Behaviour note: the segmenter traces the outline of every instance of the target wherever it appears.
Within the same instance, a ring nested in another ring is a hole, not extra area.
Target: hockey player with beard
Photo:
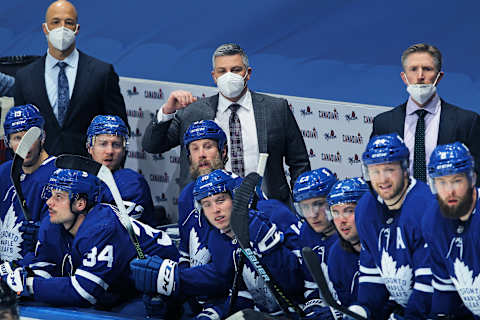
[[[154,217],[154,208],[149,185],[143,176],[137,172],[127,168],[122,168],[122,163],[124,160],[127,150],[129,132],[127,127],[124,122],[120,117],[111,115],[98,115],[92,121],[87,131],[87,140],[86,147],[93,160],[107,167],[111,170],[125,206],[130,216],[153,227],[157,226],[160,222],[158,218]],[[102,183],[102,191],[101,202],[115,204],[113,197],[105,184]]]
[[[93,306],[108,309],[116,306],[137,295],[130,275],[129,262],[136,256],[137,252],[127,231],[118,216],[118,209],[114,206],[98,202],[100,191],[100,182],[98,178],[82,171],[66,169],[57,169],[52,175],[42,194],[47,200],[49,215],[42,220],[33,263],[26,267],[15,268],[7,262],[1,266],[0,271],[2,278],[14,291],[23,296],[30,297],[37,301],[57,306],[88,307]],[[145,254],[156,255],[178,261],[178,251],[170,238],[164,231],[156,230],[131,218],[132,227]]]
[[[359,262],[359,258],[361,246],[355,223],[355,209],[359,200],[365,192],[369,192],[369,186],[360,178],[352,178],[340,181],[335,184],[330,191],[327,198],[328,205],[327,216],[330,221],[332,220],[339,235],[339,239],[334,243],[330,249],[328,257],[328,275],[338,299],[342,305],[349,305],[356,301],[358,288]]]
[[[8,161],[0,165],[0,178],[2,182],[0,194],[0,260],[9,262],[15,261],[21,264],[27,264],[33,256],[34,247],[37,241],[37,236],[40,219],[48,214],[46,202],[41,199],[42,190],[47,183],[51,174],[55,169],[54,163],[55,157],[48,155],[44,148],[45,134],[43,130],[44,120],[36,106],[28,105],[11,107],[6,116],[4,124],[5,144],[15,152],[22,138],[30,128],[35,127],[42,129],[42,133],[38,140],[34,143],[23,162],[21,179],[21,188],[25,198],[27,207],[31,215],[31,221],[26,220],[10,176],[13,161]]]
[[[431,285],[432,276],[428,260],[428,248],[422,235],[421,219],[433,198],[427,185],[410,177],[408,171],[409,151],[401,138],[396,133],[372,137],[362,155],[364,178],[371,183],[373,192],[365,194],[357,204],[355,218],[356,225],[362,246],[360,254],[360,273],[357,300],[350,309],[370,319],[377,319],[383,314],[382,310],[390,298],[398,304],[390,316],[391,319],[425,319],[429,313],[433,289]]]
[[[298,178],[294,185],[293,194],[294,204],[298,212],[305,220],[301,226],[299,240],[296,247],[299,251],[304,247],[310,247],[318,255],[324,274],[327,270],[327,259],[330,248],[338,238],[334,225],[327,218],[326,212],[327,204],[327,196],[330,190],[337,180],[334,174],[327,168],[321,168],[301,174]],[[305,303],[304,310],[307,315],[308,319],[336,319],[337,315],[324,303],[319,294],[318,288],[305,264],[306,263],[302,263],[302,268],[304,280],[304,293]]]
[[[422,229],[430,250],[431,258],[431,267],[433,275],[433,293],[431,313],[433,319],[480,319],[480,258],[479,253],[480,237],[479,233],[480,225],[478,190],[475,186],[476,178],[474,161],[467,147],[459,141],[451,144],[437,146],[432,153],[428,167],[429,184],[437,199],[427,211],[422,222]]]
[[[204,216],[206,222],[210,228],[207,237],[207,246],[211,256],[210,266],[215,270],[213,286],[223,283],[230,287],[234,278],[237,259],[237,244],[230,229],[230,219],[231,215],[233,191],[242,181],[232,174],[222,170],[216,170],[211,173],[197,178],[193,193],[198,212]],[[269,219],[277,213],[251,210],[252,215],[250,232],[254,246],[265,260],[275,277],[279,277],[286,288],[295,292],[297,276],[290,276],[298,273],[298,262],[295,255],[289,251],[285,242],[294,241],[294,236],[283,233],[277,225],[271,223]],[[184,294],[191,287],[195,286],[195,282],[189,283],[185,281],[185,272],[191,272],[187,269],[182,269],[168,261],[155,257],[148,257],[145,262],[136,258],[131,264],[137,288],[142,291],[149,293],[159,293],[170,296],[176,296]],[[279,311],[279,307],[254,270],[252,266],[247,263],[242,271],[245,287],[241,288],[234,310],[250,307],[255,303],[261,311],[272,312]],[[223,298],[208,305],[202,312],[197,315],[196,319],[219,319],[225,317],[228,311],[225,299],[226,293]],[[174,283],[167,291],[156,283]],[[162,272],[166,265],[174,265],[174,272]],[[273,211],[275,206],[270,203],[265,207]],[[282,212],[285,207],[282,203],[276,210]],[[206,266],[198,266],[190,269],[201,269]],[[196,279],[197,284],[200,280],[203,286],[204,279]],[[259,201],[259,208],[261,203],[269,201]],[[208,294],[208,286],[204,291]],[[288,271],[289,277],[284,278]],[[258,242],[263,244],[258,247]]]

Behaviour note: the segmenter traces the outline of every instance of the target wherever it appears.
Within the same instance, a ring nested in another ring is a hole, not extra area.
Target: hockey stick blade
[[[233,202],[232,212],[230,224],[233,231],[240,245],[244,248],[250,246],[249,225],[249,210],[248,206],[257,184],[262,177],[256,173],[252,172],[245,177],[239,187],[235,191]]]
[[[14,158],[12,163],[11,172],[11,180],[13,184],[24,215],[26,220],[31,221],[31,215],[28,209],[25,198],[22,191],[20,178],[22,173],[22,169],[23,163],[29,151],[33,145],[38,139],[41,135],[42,131],[39,127],[31,127],[25,134],[22,138],[15,152]]]
[[[339,311],[357,320],[367,320],[364,317],[350,310],[349,310],[347,306],[340,305],[333,297],[328,287],[327,281],[323,273],[318,256],[310,247],[304,247],[302,250],[302,255],[307,267],[318,286],[321,294],[323,298],[328,305],[334,309]]]
[[[143,259],[145,257],[141,248],[137,237],[133,230],[131,222],[117,186],[110,170],[105,166],[91,159],[76,155],[61,155],[54,161],[57,168],[80,170],[96,176],[107,185],[114,199],[116,205],[120,213],[117,216],[124,227],[126,228],[132,243],[134,245],[138,258]]]

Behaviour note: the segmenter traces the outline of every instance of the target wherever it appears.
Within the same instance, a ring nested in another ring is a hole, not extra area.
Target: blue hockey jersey
[[[333,286],[334,290],[332,293],[336,299],[340,301],[342,305],[348,306],[355,302],[357,298],[358,289],[359,267],[359,253],[346,251],[341,245],[340,238],[331,246],[328,256],[328,272],[329,278]]]
[[[458,318],[465,318],[465,313],[473,313],[476,319],[480,319],[480,213],[480,205],[477,188],[477,201],[473,212],[468,220],[464,222],[446,218],[441,214],[438,202],[434,201],[423,217],[422,226],[425,239],[430,249],[433,278],[432,284],[434,289],[431,311],[433,315],[440,314],[454,315]],[[462,306],[462,302],[470,311],[466,311]]]
[[[426,318],[430,310],[431,298],[433,290],[431,284],[432,276],[428,259],[428,249],[423,237],[421,227],[421,220],[427,207],[434,199],[428,186],[424,183],[411,178],[401,210],[390,211],[380,197],[373,193],[366,193],[357,204],[355,220],[362,247],[360,255],[360,271],[358,295],[357,303],[368,308],[374,318],[380,314],[380,309],[385,305],[389,298],[393,300],[404,309],[406,319],[415,319]]]
[[[288,293],[298,304],[302,289],[299,263],[295,254],[288,248],[293,245],[285,243],[284,235],[275,224],[271,223],[270,218],[262,212],[250,210],[250,243],[253,249],[258,255],[262,264],[270,270],[272,276],[284,291]],[[258,276],[252,263],[247,258],[241,273],[243,281],[239,287],[238,298],[233,310],[256,307],[259,311],[275,314],[281,311],[273,295],[266,285],[262,277]],[[212,253],[212,258],[217,267],[219,280],[226,281],[231,284],[238,266],[238,260],[240,253],[239,245],[236,240],[222,234],[218,229],[209,234],[208,245]]]
[[[75,237],[66,231],[63,226],[50,223],[48,215],[42,221],[35,257],[29,266],[36,275],[33,282],[34,300],[54,305],[69,306],[89,306],[93,305],[109,307],[118,303],[136,293],[135,287],[130,277],[129,263],[137,254],[126,230],[117,217],[118,208],[107,204],[98,204],[88,212]],[[178,251],[172,241],[166,233],[130,218],[134,231],[145,255],[155,255],[177,261],[179,256]]]
[[[33,253],[27,252],[23,245],[22,232],[18,231],[25,218],[22,209],[12,182],[10,177],[10,173],[13,161],[9,161],[0,165],[0,178],[2,182],[0,189],[0,259],[4,261],[16,261],[20,264],[28,263]],[[40,222],[41,218],[48,214],[48,209],[45,200],[41,199],[43,188],[48,182],[51,174],[56,168],[54,164],[55,157],[49,157],[31,174],[21,174],[21,187],[31,216],[31,220],[35,222]]]
[[[318,256],[322,269],[328,280],[328,269],[327,268],[328,253],[333,244],[337,241],[338,237],[337,232],[327,237],[322,233],[318,233],[309,225],[307,221],[304,221],[300,229],[300,234],[297,246],[299,253],[303,247],[310,247]],[[304,286],[304,299],[306,303],[306,308],[313,305],[326,306],[320,297],[318,287],[316,283],[313,279],[305,263],[303,263],[303,258],[299,258],[302,264],[302,270]],[[331,291],[333,288],[330,281],[328,281]]]
[[[150,188],[144,177],[139,173],[130,169],[120,169],[113,172],[113,176],[118,188],[129,216],[147,224],[153,227],[158,226],[160,223],[160,219],[154,216],[154,207]],[[114,199],[106,185],[102,181],[102,194],[100,202],[109,203],[115,205]]]

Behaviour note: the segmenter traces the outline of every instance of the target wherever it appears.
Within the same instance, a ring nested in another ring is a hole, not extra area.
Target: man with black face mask
[[[219,94],[199,100],[189,92],[181,90],[172,92],[167,101],[158,111],[151,124],[147,127],[142,143],[144,150],[151,153],[162,153],[181,144],[180,171],[179,183],[181,188],[191,181],[187,151],[182,139],[186,130],[194,121],[205,120],[215,120],[226,134],[229,153],[225,168],[243,177],[256,170],[260,153],[268,153],[269,157],[264,175],[262,188],[267,197],[277,199],[291,206],[291,194],[283,168],[283,160],[289,168],[292,187],[299,174],[310,170],[310,163],[303,138],[286,100],[256,93],[247,88],[253,71],[249,66],[247,55],[239,45],[229,43],[222,45],[216,49],[212,57],[213,69],[211,73],[214,81],[218,86]]]
[[[45,129],[47,136],[45,143],[45,147],[49,154],[56,155],[67,153],[88,155],[85,148],[86,138],[85,134],[93,118],[97,115],[118,115],[128,125],[125,105],[123,97],[120,92],[118,76],[111,65],[91,57],[77,50],[75,39],[80,29],[76,8],[70,2],[63,0],[53,2],[48,8],[42,28],[48,43],[48,51],[44,57],[21,69],[16,73],[14,92],[15,105],[30,103],[37,106],[45,120]]]
[[[428,44],[421,43],[410,46],[403,53],[401,59],[403,70],[400,74],[410,96],[408,101],[389,111],[379,114],[374,118],[372,136],[390,133],[398,133],[404,140],[410,152],[410,171],[417,180],[426,181],[426,168],[433,150],[438,145],[460,141],[468,147],[475,160],[475,172],[480,173],[480,121],[480,117],[477,113],[459,108],[446,102],[437,95],[437,87],[444,75],[442,68],[442,56],[438,48]]]

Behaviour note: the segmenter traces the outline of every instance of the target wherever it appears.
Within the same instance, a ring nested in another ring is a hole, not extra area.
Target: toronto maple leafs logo
[[[457,258],[454,263],[454,271],[456,278],[452,278],[452,282],[453,282],[456,288],[466,307],[473,313],[477,316],[480,316],[480,273],[475,278],[473,275],[473,270],[470,270],[469,267]]]
[[[250,269],[247,265],[243,269],[242,273],[245,284],[247,287],[250,294],[251,294],[256,305],[262,306],[269,312],[273,312],[278,310],[278,305],[274,297],[266,285],[262,277],[258,277],[255,271]]]
[[[403,265],[397,269],[397,263],[384,249],[382,253],[381,264],[381,275],[389,292],[391,296],[396,302],[404,307],[407,307],[408,300],[412,291],[412,268],[408,265]]]
[[[21,222],[17,223],[17,217],[12,203],[7,212],[3,221],[2,222],[0,218],[0,254],[1,260],[10,262],[22,259],[21,253],[22,234],[19,229]]]
[[[207,264],[210,260],[211,256],[209,250],[205,247],[201,248],[201,243],[195,228],[192,228],[190,232],[189,248],[190,262],[191,267]]]

